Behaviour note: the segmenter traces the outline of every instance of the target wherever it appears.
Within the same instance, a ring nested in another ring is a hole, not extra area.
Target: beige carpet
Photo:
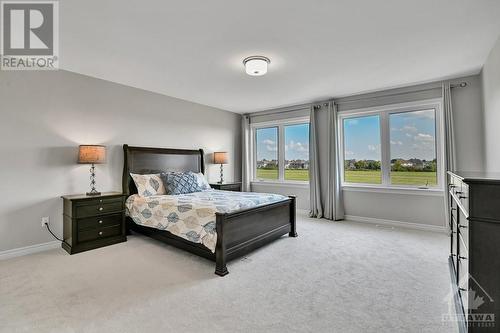
[[[298,221],[298,238],[285,237],[241,259],[228,263],[230,274],[223,278],[213,275],[214,263],[140,236],[130,236],[128,242],[72,256],[60,249],[0,262],[0,332],[288,332],[456,332],[456,326],[442,321],[443,314],[448,313],[450,283],[447,262],[448,238],[443,234],[373,226],[349,222],[336,223],[300,217]]]

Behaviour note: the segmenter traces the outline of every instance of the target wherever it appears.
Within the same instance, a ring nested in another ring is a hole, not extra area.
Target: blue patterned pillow
[[[186,194],[189,193],[198,192],[202,190],[198,185],[198,181],[196,175],[191,172],[181,173],[176,173],[173,172],[169,173],[163,173],[161,176],[165,186],[167,194],[172,195]]]

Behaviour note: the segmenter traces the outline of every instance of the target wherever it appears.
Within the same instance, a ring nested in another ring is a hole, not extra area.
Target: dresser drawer
[[[464,209],[468,216],[469,214],[469,188],[467,184],[463,183],[462,182],[461,188],[458,192],[457,190],[455,194],[456,195],[460,203]]]
[[[458,209],[455,213],[457,214],[457,223],[459,231],[463,231],[464,229],[468,229],[469,225],[469,221],[467,217],[465,215],[463,211],[459,208]]]
[[[95,240],[108,237],[117,236],[122,234],[122,225],[120,224],[118,225],[103,228],[93,229],[81,231],[78,232],[78,240],[79,242],[83,242]]]
[[[452,221],[451,232],[451,255],[453,263],[453,266],[456,271],[457,268],[458,244],[457,240],[458,236],[456,221]]]
[[[458,261],[458,281],[459,293],[464,311],[464,313],[468,313],[468,289],[469,283],[468,264],[468,260],[460,259]]]
[[[122,218],[123,220],[122,214],[113,214],[115,215],[98,216],[89,218],[79,219],[77,221],[78,231],[82,230],[99,228],[117,225],[123,223]]]
[[[462,251],[466,251],[461,253],[468,253],[469,246],[468,241],[469,243],[469,236],[468,229],[464,228],[461,228],[460,232],[459,230],[459,238],[458,236],[459,244],[459,250]]]
[[[79,206],[76,207],[76,212],[75,217],[78,218],[106,214],[115,212],[119,212],[123,210],[123,200],[118,201],[106,202],[94,204]]]

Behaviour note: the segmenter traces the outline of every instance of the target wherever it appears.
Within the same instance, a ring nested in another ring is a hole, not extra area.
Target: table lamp
[[[101,164],[105,163],[106,155],[106,150],[105,146],[99,145],[80,145],[79,148],[78,164],[91,164],[90,173],[90,183],[91,191],[86,193],[89,196],[101,195],[101,193],[96,190],[95,185],[96,184],[95,177],[95,164]]]
[[[213,155],[214,160],[214,164],[220,164],[220,181],[217,183],[222,184],[223,182],[223,164],[227,164],[228,162],[228,153],[226,152],[214,152]]]

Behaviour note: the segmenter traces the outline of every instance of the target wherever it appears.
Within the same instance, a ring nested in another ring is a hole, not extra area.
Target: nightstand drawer
[[[221,183],[218,183],[214,184],[210,184],[211,188],[218,190],[231,191],[241,191],[241,183],[227,183],[219,184]]]
[[[100,216],[89,218],[81,219],[77,220],[78,229],[79,231],[88,229],[92,229],[105,227],[117,225],[122,223],[123,218],[122,214],[113,214],[115,215]]]
[[[79,242],[83,242],[95,240],[103,238],[121,235],[122,231],[122,226],[123,225],[119,224],[117,225],[103,228],[87,230],[85,231],[79,231],[78,234],[78,240]]]
[[[122,200],[118,201],[99,204],[95,204],[82,206],[76,206],[76,212],[75,217],[78,218],[106,214],[115,212],[119,212],[123,210],[123,201]]]
[[[221,190],[230,191],[240,191],[240,185],[225,185],[221,187]]]
[[[124,201],[122,196],[116,196],[114,197],[101,197],[82,200],[76,202],[76,206],[83,206],[92,205],[107,204],[120,202]]]

